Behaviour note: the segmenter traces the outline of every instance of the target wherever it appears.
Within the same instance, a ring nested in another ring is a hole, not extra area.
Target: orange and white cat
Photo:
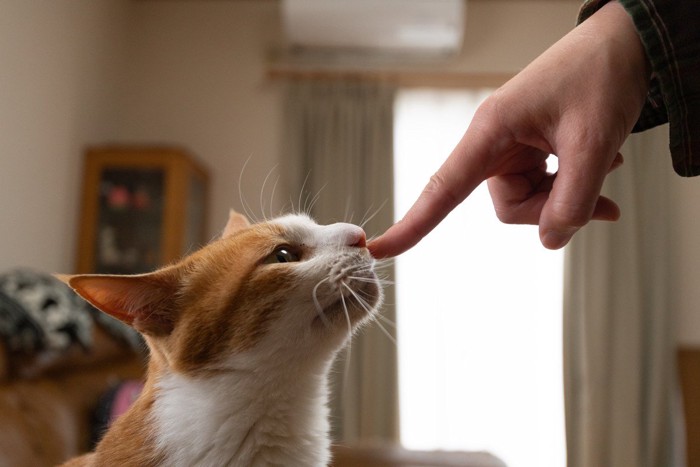
[[[145,389],[129,410],[115,422],[94,452],[71,460],[65,465],[72,466],[319,466],[329,463],[327,377],[332,360],[360,324],[370,319],[383,296],[362,228],[349,224],[319,225],[304,215],[289,215],[251,226],[243,216],[233,212],[221,238],[179,262],[149,274],[130,276],[92,275],[60,276],[77,292],[96,307],[134,327],[144,335],[151,352]]]

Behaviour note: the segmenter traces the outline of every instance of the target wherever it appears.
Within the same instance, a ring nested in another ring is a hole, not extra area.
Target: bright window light
[[[402,443],[410,449],[487,450],[512,467],[561,467],[565,465],[562,365],[562,305],[563,252],[543,249],[534,226],[506,226],[497,220],[485,183],[415,248],[396,259],[401,428]],[[476,109],[490,91],[405,90],[398,93],[395,108],[395,194],[397,218],[405,213],[426,183],[464,133]]]

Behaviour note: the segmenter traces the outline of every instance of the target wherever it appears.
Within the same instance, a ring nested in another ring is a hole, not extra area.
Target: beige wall
[[[66,271],[72,268],[75,245],[75,231],[81,152],[86,144],[112,137],[118,90],[116,77],[122,73],[124,53],[123,41],[129,16],[128,4],[120,0],[0,0],[0,217],[0,271],[16,266],[27,266],[53,271]]]
[[[459,70],[482,72],[517,72],[575,26],[578,9],[582,3],[578,0],[470,0],[468,4],[464,46],[458,61],[449,67]]]
[[[268,172],[274,168],[280,151],[281,95],[279,87],[265,80],[267,50],[279,35],[277,2],[192,1],[188,2],[134,2],[134,16],[129,35],[131,53],[126,92],[123,98],[121,121],[116,135],[121,142],[163,142],[180,144],[199,156],[212,171],[212,201],[209,228],[212,233],[222,229],[230,208],[242,209],[238,191],[238,181],[245,161],[250,158],[244,174],[244,198],[260,214],[260,186]]]
[[[0,271],[19,264],[51,271],[69,271],[73,265],[81,152],[86,145],[105,142],[136,142],[180,144],[194,151],[213,171],[211,232],[218,230],[229,207],[241,207],[238,195],[238,177],[247,158],[251,158],[244,176],[244,197],[259,213],[260,185],[285,151],[281,131],[282,90],[280,84],[267,82],[265,75],[268,53],[282,42],[276,1],[242,1],[20,0],[0,0],[0,240]],[[465,48],[458,60],[441,66],[446,69],[482,72],[516,72],[574,25],[579,0],[473,0],[469,2]],[[689,201],[700,196],[700,181],[676,178],[673,187],[675,248],[673,274],[679,289],[671,291],[681,316],[680,341],[700,345],[700,286],[700,250],[695,245],[700,237],[700,220]],[[290,194],[279,195],[276,209]]]

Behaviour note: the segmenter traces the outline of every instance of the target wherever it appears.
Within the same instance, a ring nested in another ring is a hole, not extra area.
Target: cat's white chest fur
[[[164,465],[180,467],[203,466],[326,466],[329,460],[327,392],[324,378],[315,378],[307,383],[300,381],[266,381],[250,375],[238,379],[235,375],[223,375],[200,379],[193,379],[172,374],[160,379],[153,414],[156,430],[156,445],[165,456]]]

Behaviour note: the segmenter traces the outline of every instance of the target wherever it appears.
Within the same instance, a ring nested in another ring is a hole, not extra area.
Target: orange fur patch
[[[191,257],[188,262],[189,275],[185,277],[186,284],[182,292],[181,313],[178,324],[170,337],[174,368],[182,373],[203,372],[225,351],[237,352],[252,348],[265,333],[277,307],[276,297],[281,297],[280,284],[289,282],[287,274],[279,270],[272,273],[277,277],[267,277],[263,280],[254,280],[260,274],[256,268],[261,260],[269,254],[283,239],[282,228],[266,225],[250,228],[218,241]]]

